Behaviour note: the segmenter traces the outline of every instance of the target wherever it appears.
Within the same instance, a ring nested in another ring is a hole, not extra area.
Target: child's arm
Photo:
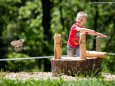
[[[103,34],[98,32],[93,32],[95,33],[91,32],[88,34],[92,35],[101,36],[99,37],[106,38],[107,36]]]
[[[95,34],[95,30],[87,29],[88,28],[83,28],[77,27],[76,30],[81,32],[84,33],[89,33],[87,34],[92,33],[91,35],[93,35],[94,32]]]
[[[88,29],[88,34],[92,35],[99,36],[103,38],[106,38],[107,36],[101,33],[97,32],[94,30],[92,30]]]
[[[94,35],[99,36],[104,38],[107,37],[107,36],[101,33],[97,32],[94,30],[89,29],[85,28],[83,28],[77,27],[76,30],[82,32],[82,33],[86,33],[86,32],[91,35]]]

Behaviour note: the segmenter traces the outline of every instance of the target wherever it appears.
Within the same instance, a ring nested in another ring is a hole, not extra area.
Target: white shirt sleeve
[[[85,28],[76,27],[77,32],[78,31],[81,31]]]

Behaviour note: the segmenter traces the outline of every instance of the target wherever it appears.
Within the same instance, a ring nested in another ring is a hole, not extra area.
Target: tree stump
[[[82,33],[80,33],[80,57],[61,57],[61,35],[59,34],[55,34],[54,37],[54,58],[51,59],[51,63],[52,73],[53,76],[57,76],[62,74],[74,76],[78,74],[79,76],[79,74],[86,75],[86,76],[89,75],[97,75],[101,70],[101,59],[99,58],[106,58],[106,52],[98,52],[101,51],[100,44],[101,44],[100,42],[100,38],[98,38],[100,37],[96,38],[96,51],[86,51],[86,34]]]
[[[95,57],[91,58],[82,59],[78,57],[68,57],[70,58],[66,57],[62,57],[62,59],[56,59],[52,58],[51,60],[52,74],[54,76],[58,76],[62,74],[74,76],[77,74],[82,74],[86,75],[97,74],[101,71],[101,62],[100,58]]]

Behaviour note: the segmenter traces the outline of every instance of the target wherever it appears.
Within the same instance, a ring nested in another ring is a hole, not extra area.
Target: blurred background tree
[[[102,51],[114,53],[115,49],[114,47],[115,43],[115,34],[114,36],[115,31],[114,26],[115,28],[115,9],[114,11],[115,6],[112,0],[104,3],[104,1],[95,1],[95,2],[91,0],[84,1],[68,0],[0,0],[0,59],[9,58],[32,57],[53,55],[53,35],[57,33],[63,34],[62,35],[62,48],[64,56],[66,53],[66,46],[68,38],[69,31],[73,23],[75,23],[75,19],[76,15],[79,11],[84,11],[88,13],[88,21],[85,25],[86,29],[87,28],[93,29],[104,34],[108,35],[108,38],[102,40]],[[10,61],[6,61],[0,62],[0,67],[2,70],[9,71],[50,71],[50,59],[38,59],[40,60]],[[115,72],[115,67],[114,69],[115,64],[115,60],[114,56],[109,56],[105,59],[103,59],[103,64],[104,68],[110,71]],[[21,39],[22,37],[25,41],[23,49],[21,52],[18,52],[14,51],[13,47],[11,47],[10,43],[12,40],[16,40]],[[95,37],[93,36],[87,35],[87,49],[90,50],[95,50]]]

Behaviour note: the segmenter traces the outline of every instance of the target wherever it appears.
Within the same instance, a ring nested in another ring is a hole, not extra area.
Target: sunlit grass
[[[94,78],[77,79],[74,81],[65,81],[61,78],[58,80],[46,79],[48,80],[36,80],[32,79],[24,80],[17,80],[19,79],[15,80],[11,80],[3,78],[0,78],[0,86],[115,86],[115,81],[107,81],[103,79],[99,78],[94,79]]]

